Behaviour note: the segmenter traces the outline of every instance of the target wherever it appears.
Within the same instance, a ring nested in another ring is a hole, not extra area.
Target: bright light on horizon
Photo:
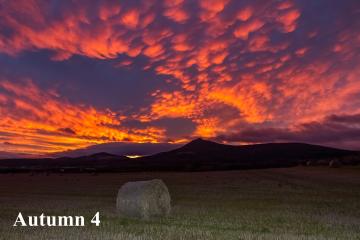
[[[141,155],[125,155],[126,157],[131,158],[138,158],[143,156]]]

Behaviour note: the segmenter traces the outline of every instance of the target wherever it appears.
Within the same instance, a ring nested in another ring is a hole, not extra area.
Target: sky
[[[224,143],[247,144],[270,142],[302,142],[360,150],[360,2],[356,0],[301,0],[296,1],[246,0],[186,0],[70,1],[0,0],[0,156],[19,154],[34,156],[101,146],[126,146],[146,144],[181,144],[198,137]]]

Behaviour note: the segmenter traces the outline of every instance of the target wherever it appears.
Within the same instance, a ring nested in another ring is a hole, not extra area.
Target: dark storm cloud
[[[338,122],[343,123],[356,124],[354,123],[360,124],[360,114],[356,114],[354,115],[332,115],[328,117],[328,120],[332,122]]]
[[[349,147],[358,150],[360,149],[358,145],[360,141],[360,121],[359,114],[353,115],[332,115],[326,118],[321,122],[311,122],[299,125],[294,128],[277,128],[273,127],[263,128],[256,128],[250,127],[239,132],[227,135],[221,135],[213,139],[220,141],[237,142],[259,143],[262,142],[306,142],[313,143],[336,146],[337,144],[342,143],[344,147]],[[346,144],[348,141],[352,145]]]

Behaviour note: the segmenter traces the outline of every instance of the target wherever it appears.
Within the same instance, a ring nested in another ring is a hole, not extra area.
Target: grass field
[[[87,174],[53,174],[49,175],[13,174],[0,175],[0,239],[207,239],[355,239],[360,239],[360,168],[346,168],[332,169],[325,167],[295,167],[297,168],[217,172],[177,173],[173,172],[151,173],[126,173],[93,175]],[[125,219],[121,219],[116,215],[115,206],[117,190],[124,182],[160,178],[167,184],[172,197],[172,212],[170,217],[154,219],[148,221]],[[100,228],[88,223],[86,227],[44,227],[30,228],[12,227],[19,210],[25,215],[39,215],[43,212],[47,215],[84,215],[88,221],[99,210],[101,223]]]

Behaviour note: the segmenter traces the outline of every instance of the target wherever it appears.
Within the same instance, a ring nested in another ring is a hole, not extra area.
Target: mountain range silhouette
[[[248,145],[242,145],[238,146],[222,144],[198,138],[176,149],[147,156],[131,159],[125,156],[121,156],[102,152],[90,155],[78,157],[45,158],[39,159],[12,159],[0,160],[0,171],[60,171],[64,172],[101,171],[112,172],[125,171],[197,171],[220,170],[253,169],[264,168],[290,167],[311,162],[328,162],[334,159],[340,160],[345,164],[355,164],[359,162],[360,153],[356,151],[345,150],[303,143],[272,143]]]

